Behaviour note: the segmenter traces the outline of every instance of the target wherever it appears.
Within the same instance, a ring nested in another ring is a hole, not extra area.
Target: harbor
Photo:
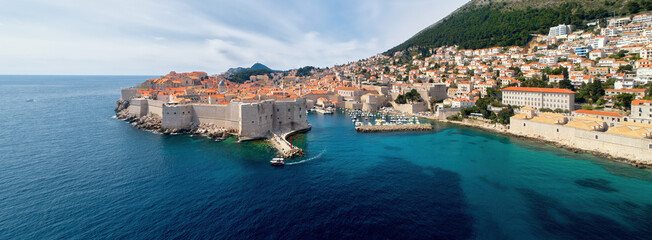
[[[358,126],[354,129],[359,132],[386,132],[409,131],[428,131],[433,130],[433,125],[425,123],[427,124],[417,124],[395,125],[374,125]]]

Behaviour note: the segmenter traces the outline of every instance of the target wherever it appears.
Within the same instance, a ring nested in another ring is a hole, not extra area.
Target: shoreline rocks
[[[137,128],[154,131],[164,133],[161,129],[161,117],[156,115],[152,114],[146,116],[138,117],[135,115],[129,113],[127,109],[124,109],[116,113],[116,117],[121,120],[127,121]]]
[[[597,157],[607,159],[618,162],[625,163],[640,169],[652,169],[652,164],[642,162],[626,158],[614,156],[608,153],[590,150],[582,149],[572,145],[572,143],[566,143],[546,140],[533,136],[516,134],[512,132],[508,131],[508,128],[504,126],[500,126],[500,130],[498,126],[491,127],[485,124],[479,123],[475,123],[467,121],[460,122],[460,121],[447,121],[440,121],[442,122],[473,128],[490,132],[497,134],[501,134],[506,136],[518,138],[551,145],[556,147],[565,149],[574,153],[585,153],[593,155]]]
[[[369,133],[370,132],[387,132],[410,131],[428,131],[433,130],[433,126],[430,124],[408,124],[404,125],[371,125],[361,126],[355,127],[355,130],[359,132]]]
[[[116,102],[116,107],[114,109],[115,112],[118,113],[124,110],[126,110],[129,106],[130,102],[121,98]]]

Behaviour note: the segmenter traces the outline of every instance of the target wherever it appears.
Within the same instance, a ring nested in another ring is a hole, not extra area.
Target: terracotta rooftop
[[[568,89],[552,88],[543,88],[525,87],[508,87],[501,90],[502,91],[517,91],[536,92],[555,93],[576,93]]]
[[[599,111],[591,110],[575,110],[577,111],[573,111],[573,113],[587,114],[594,115],[598,115],[616,117],[622,117],[623,115],[618,113],[610,112]]]

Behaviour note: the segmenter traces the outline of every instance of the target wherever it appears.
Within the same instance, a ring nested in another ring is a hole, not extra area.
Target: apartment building
[[[501,90],[503,94],[502,103],[506,105],[526,106],[530,106],[538,109],[542,108],[559,109],[572,111],[574,106],[575,92],[567,89],[549,88],[514,87],[509,87]]]

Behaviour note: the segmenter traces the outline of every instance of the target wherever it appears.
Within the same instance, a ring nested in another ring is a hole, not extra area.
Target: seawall
[[[611,134],[603,132],[583,130],[561,125],[543,123],[517,119],[512,119],[512,124],[509,126],[498,124],[491,124],[475,120],[470,120],[466,119],[463,121],[450,121],[448,120],[440,121],[452,124],[474,128],[498,134],[514,137],[521,138],[553,145],[577,153],[588,153],[599,157],[629,164],[638,168],[652,168],[652,150],[648,144],[652,144],[652,140],[648,139],[636,138]]]
[[[587,130],[575,128],[568,126],[512,118],[510,126],[509,133],[519,136],[547,141],[559,146],[580,152],[589,152],[602,157],[608,157],[617,160],[629,163],[640,168],[652,168],[652,139],[634,137],[619,135],[598,131]]]
[[[297,147],[292,145],[287,139],[290,136],[299,133],[305,132],[311,130],[311,125],[305,128],[287,132],[280,134],[273,133],[269,140],[268,140],[274,148],[276,148],[280,157],[287,158],[299,157],[304,155],[304,151]]]

